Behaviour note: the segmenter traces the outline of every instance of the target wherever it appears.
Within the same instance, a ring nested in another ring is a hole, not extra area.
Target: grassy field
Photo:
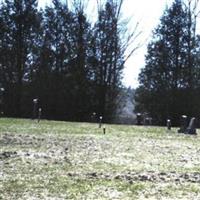
[[[106,125],[106,134],[103,136],[103,130],[98,128],[98,124],[43,121],[39,124],[35,121],[14,119],[0,119],[0,199],[24,200],[31,199],[37,200],[38,199],[58,200],[63,199],[121,199],[125,200],[132,199],[200,199],[200,136],[190,136],[176,133],[177,129],[173,129],[170,133],[166,128],[154,127],[143,127],[111,125]]]

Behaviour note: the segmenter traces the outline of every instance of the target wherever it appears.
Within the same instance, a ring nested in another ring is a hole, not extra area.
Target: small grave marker
[[[187,116],[186,115],[182,115],[181,117],[180,124],[180,130],[179,128],[178,133],[185,133],[187,128]]]
[[[99,127],[100,129],[102,125],[102,121],[103,117],[101,115],[99,118]]]
[[[91,122],[95,123],[97,121],[96,118],[96,113],[94,111],[91,116]]]
[[[167,129],[170,130],[171,130],[171,120],[169,119],[167,119]]]
[[[153,121],[152,117],[149,117],[149,125],[152,125],[152,121]]]
[[[42,113],[42,109],[40,108],[39,107],[38,114],[38,124],[40,122]]]
[[[137,125],[142,125],[142,117],[141,113],[137,113]]]
[[[106,129],[104,125],[103,129],[103,133],[105,136],[106,132]]]
[[[37,97],[36,99],[33,99],[33,119],[37,118],[36,117],[36,113],[38,101]]]
[[[4,113],[3,112],[3,98],[5,90],[3,87],[1,88],[0,89],[0,113],[2,117]]]
[[[144,124],[150,126],[152,125],[152,118],[150,117],[146,117],[144,120]]]

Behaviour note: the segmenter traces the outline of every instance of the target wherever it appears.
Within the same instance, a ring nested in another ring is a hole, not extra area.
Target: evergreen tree
[[[41,48],[41,54],[39,64],[37,83],[37,87],[39,92],[38,96],[41,101],[42,106],[44,107],[47,118],[52,118],[72,120],[88,120],[91,103],[89,93],[90,89],[88,84],[89,80],[89,71],[87,63],[89,49],[88,45],[91,33],[90,25],[87,21],[86,17],[84,13],[84,8],[75,3],[75,11],[70,11],[67,5],[58,0],[53,0],[53,6],[45,8],[44,20],[43,23],[44,31],[43,35],[44,35]]]
[[[0,10],[0,20],[2,25],[0,43],[1,43],[0,50],[1,57],[0,58],[0,65],[2,69],[3,83],[5,86],[5,96],[7,104],[5,110],[8,116],[22,116],[21,107],[23,99],[23,88],[25,85],[25,83],[29,81],[31,69],[32,69],[35,58],[34,47],[35,49],[35,40],[37,36],[37,30],[39,26],[40,21],[38,19],[37,4],[37,0],[15,0],[13,1],[9,0],[5,0],[2,4]]]
[[[91,78],[91,66],[89,65],[90,49],[90,42],[92,39],[92,29],[91,25],[87,19],[87,16],[85,10],[85,5],[84,1],[76,0],[74,2],[74,26],[73,32],[74,44],[74,50],[75,56],[71,71],[73,83],[73,96],[74,119],[83,121],[88,120],[90,116],[93,111],[93,104],[92,100],[93,100],[91,84],[90,80]]]
[[[166,118],[170,117],[177,125],[180,115],[185,114],[190,115],[194,114],[193,103],[187,95],[193,92],[193,76],[195,71],[194,54],[195,48],[193,45],[194,38],[192,37],[191,30],[189,23],[193,23],[181,0],[175,0],[171,7],[167,9],[161,19],[160,24],[153,34],[153,38],[148,47],[148,51],[146,57],[146,63],[139,76],[140,85],[136,92],[136,97],[137,105],[136,110],[144,111],[148,112],[156,119],[159,124],[165,123]]]
[[[51,119],[67,119],[67,113],[70,112],[70,101],[69,103],[71,89],[68,80],[70,75],[69,73],[71,62],[75,56],[73,45],[73,31],[74,17],[72,12],[68,8],[65,4],[58,0],[54,0],[52,6],[47,6],[43,12],[43,19],[42,28],[43,26],[42,36],[39,48],[40,48],[40,56],[38,62],[38,68],[36,74],[35,91],[37,91],[35,95],[39,98],[42,107],[44,111],[44,117]]]
[[[39,105],[43,110],[43,117],[50,119],[61,119],[68,120],[85,121],[89,120],[91,113],[95,112],[99,115],[103,115],[106,121],[111,121],[114,115],[121,84],[122,72],[125,62],[130,55],[124,59],[127,43],[123,43],[122,36],[124,39],[125,26],[120,24],[119,17],[123,0],[118,1],[108,0],[105,5],[99,11],[99,16],[96,23],[88,21],[85,9],[85,0],[74,0],[70,8],[67,3],[60,0],[53,0],[52,5],[38,11],[37,4],[37,0],[6,0],[1,2],[0,7],[0,87],[5,88],[4,99],[6,103],[4,109],[7,116],[23,117],[32,116],[33,99],[39,98]],[[131,45],[131,38],[135,36],[132,34],[127,40]]]

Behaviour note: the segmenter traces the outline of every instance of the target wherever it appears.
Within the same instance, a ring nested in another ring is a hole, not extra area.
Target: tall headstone
[[[187,116],[186,115],[182,115],[180,121],[180,130],[179,128],[178,133],[185,133],[187,128]]]
[[[188,128],[187,128],[185,133],[188,134],[196,135],[197,134],[196,131],[196,118],[192,117],[194,118],[191,118]]]
[[[167,129],[170,130],[171,130],[171,120],[169,119],[167,119]]]

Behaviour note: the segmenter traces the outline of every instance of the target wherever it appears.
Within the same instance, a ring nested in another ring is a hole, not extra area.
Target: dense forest
[[[162,125],[162,124],[166,124],[166,119],[171,119],[173,124],[178,126],[181,115],[186,115],[189,117],[193,117],[200,118],[200,37],[197,30],[197,25],[199,18],[199,9],[198,11],[199,0],[175,0],[171,6],[167,8],[160,20],[160,24],[158,26],[153,32],[153,36],[148,45],[145,63],[146,63],[139,76],[140,85],[137,90],[135,95],[136,105],[136,111],[143,112],[147,112],[154,119],[154,123]]]
[[[139,86],[136,91],[124,88],[122,84],[124,65],[131,55],[139,46],[134,43],[141,33],[138,29],[138,22],[131,32],[127,25],[129,21],[123,19],[121,10],[123,1],[114,0],[96,1],[96,17],[89,19],[86,0],[71,0],[70,7],[67,1],[53,0],[51,5],[39,9],[37,0],[5,0],[0,3],[0,102],[1,114],[8,117],[32,117],[38,113],[38,109],[42,108],[42,118],[50,119],[76,121],[90,121],[102,116],[105,122],[119,121],[121,115],[124,123],[133,123],[134,111],[144,113],[148,116],[153,118],[153,123],[160,125],[166,124],[166,119],[171,119],[174,126],[178,125],[181,115],[200,118],[200,38],[198,34],[199,0],[174,0],[171,6],[166,8],[158,26],[153,31],[152,37],[148,45],[144,65],[139,76]]]
[[[117,101],[122,85],[121,81],[125,62],[130,56],[135,49],[135,47],[127,54],[126,50],[132,45],[133,40],[139,33],[136,31],[137,25],[132,32],[128,31],[125,21],[121,20],[121,9],[123,1],[108,0],[101,4],[97,0],[97,16],[96,21],[87,19],[85,0],[73,0],[70,8],[67,3],[59,0],[53,0],[51,5],[44,8],[39,8],[37,0],[6,0],[1,2],[0,7],[0,83],[1,113],[8,117],[32,117],[34,111],[42,107],[42,117],[48,119],[53,119],[77,121],[90,121],[92,113],[96,113],[96,117],[103,116],[105,121],[111,122],[116,112]],[[37,100],[34,108],[34,99]]]

